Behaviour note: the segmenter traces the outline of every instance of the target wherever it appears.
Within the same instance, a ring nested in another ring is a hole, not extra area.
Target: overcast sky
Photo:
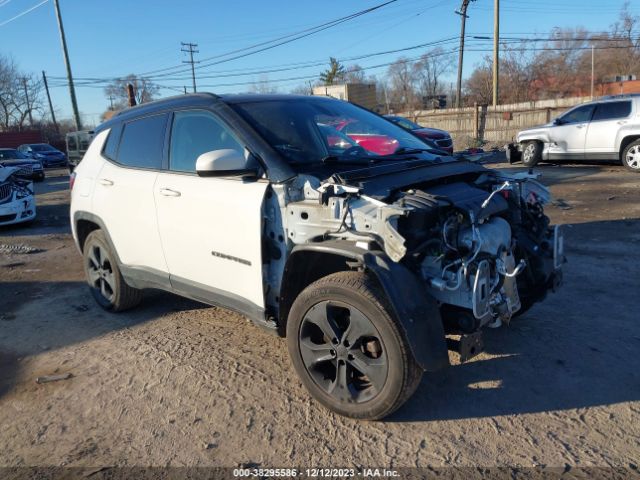
[[[211,58],[222,54],[304,30],[382,3],[384,0],[349,1],[341,0],[308,1],[258,0],[213,1],[197,0],[164,1],[160,0],[60,0],[74,77],[78,77],[77,92],[80,110],[89,123],[95,123],[108,104],[101,87],[83,84],[82,78],[107,78],[177,67],[187,58],[180,50],[180,41],[198,43],[200,52],[195,58],[209,63],[229,57]],[[324,66],[290,66],[298,63],[328,62],[329,55],[344,59],[452,38],[459,35],[460,17],[454,13],[462,0],[397,0],[387,6],[307,37],[263,52],[215,65],[201,67],[197,76],[210,76],[199,81],[204,90],[220,93],[249,91],[250,83],[265,77],[281,91],[285,92],[319,73]],[[70,117],[68,89],[61,85],[65,70],[52,0],[0,0],[0,54],[12,56],[24,71],[39,74],[43,69],[51,79],[53,104],[61,117]],[[591,31],[604,31],[615,21],[624,2],[620,0],[501,0],[501,36],[543,34],[557,27],[584,27]],[[468,7],[467,35],[491,36],[493,25],[493,0],[477,0]],[[185,67],[156,73],[156,82],[167,87],[160,92],[163,97],[174,94],[185,85],[190,88],[191,83]],[[490,50],[490,42],[475,40],[465,54],[465,74],[469,73],[487,52],[473,50]],[[369,67],[393,61],[400,52],[344,62]],[[262,75],[237,76],[242,70],[258,70],[290,68]],[[403,55],[413,58],[424,52],[426,48],[407,51]],[[640,1],[630,3],[632,13],[640,14]],[[367,73],[382,75],[387,67],[372,68]],[[457,40],[442,44],[445,49],[457,48]],[[37,7],[17,18],[13,18],[33,7]]]

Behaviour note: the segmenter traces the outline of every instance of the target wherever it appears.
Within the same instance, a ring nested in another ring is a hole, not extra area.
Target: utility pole
[[[42,75],[46,93],[50,110],[51,117],[56,131],[59,135],[59,127],[57,123],[52,103],[51,99],[47,80],[46,76],[45,71],[42,71]]]
[[[498,103],[499,87],[499,0],[494,0],[494,41],[493,64],[493,106],[496,107]]]
[[[191,65],[192,75],[193,92],[195,93],[197,91],[196,87],[195,70],[195,63],[200,63],[193,60],[193,53],[199,53],[199,50],[195,50],[198,44],[191,43],[181,42],[182,47],[181,51],[190,54],[190,60],[183,61],[182,63],[187,63]]]
[[[110,106],[110,110],[114,110],[114,107],[113,102],[114,98],[113,95],[110,94],[108,98],[109,98]]]
[[[593,100],[594,96],[594,81],[595,77],[594,72],[594,55],[595,48],[594,50],[594,46],[592,43],[591,50],[591,100]]]
[[[27,81],[27,77],[22,77],[22,80],[24,92],[26,99],[30,126],[33,127],[33,123],[32,110],[30,101],[28,93]]]
[[[81,130],[82,126],[77,103],[71,68],[69,60],[68,52],[64,30],[59,4],[59,0],[54,0],[54,3],[56,14],[61,40],[68,81],[70,95],[76,128],[77,130]]]
[[[455,108],[461,108],[461,102],[462,76],[464,49],[465,37],[466,19],[468,18],[467,9],[470,2],[476,0],[463,0],[459,11],[455,11],[455,13],[461,16],[461,26],[460,41],[459,52],[458,67],[457,78],[456,99]]]

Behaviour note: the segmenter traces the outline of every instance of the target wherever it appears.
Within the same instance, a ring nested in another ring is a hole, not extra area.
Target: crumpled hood
[[[0,182],[4,182],[5,181],[13,174],[19,171],[20,169],[21,168],[13,167],[2,167],[4,168],[0,168]]]

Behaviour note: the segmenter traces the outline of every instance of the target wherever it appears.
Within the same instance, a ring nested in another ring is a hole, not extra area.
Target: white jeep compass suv
[[[550,199],[548,190],[526,173],[514,175],[488,169],[462,159],[445,156],[412,133],[365,109],[331,98],[282,95],[237,95],[194,94],[171,98],[125,110],[96,129],[93,142],[72,175],[71,224],[91,292],[102,308],[116,313],[138,305],[144,288],[161,289],[242,313],[257,324],[286,337],[292,363],[310,393],[324,405],[341,414],[357,418],[378,419],[396,410],[416,390],[423,372],[448,366],[448,348],[459,352],[462,362],[482,351],[481,332],[485,325],[496,327],[521,314],[559,285],[563,258],[561,230],[551,227],[542,207]],[[394,153],[376,154],[382,141]],[[340,130],[346,124],[353,125],[348,136]]]
[[[551,123],[545,125],[524,130],[518,133],[515,144],[507,147],[510,163],[521,159],[525,166],[535,166],[539,161],[558,160],[612,160],[621,161],[624,166],[630,170],[640,173],[640,94],[604,97],[596,101],[579,105],[562,114]]]

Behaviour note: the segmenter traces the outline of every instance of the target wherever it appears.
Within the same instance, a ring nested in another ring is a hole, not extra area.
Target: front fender
[[[309,244],[305,244],[295,247],[292,253],[292,257],[304,251],[309,251],[341,256],[353,267],[359,267],[372,274],[378,281],[384,291],[407,340],[416,361],[426,371],[434,371],[449,365],[448,351],[443,324],[436,300],[427,293],[424,283],[412,272],[400,263],[393,262],[383,251],[370,251],[356,247],[353,242],[335,240]]]

